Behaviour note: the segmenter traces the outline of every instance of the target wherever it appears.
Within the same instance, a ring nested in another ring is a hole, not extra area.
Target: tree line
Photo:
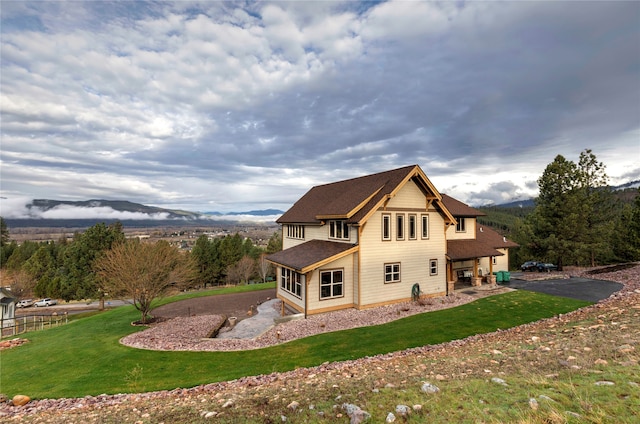
[[[559,155],[548,165],[538,180],[539,194],[532,211],[524,217],[520,216],[514,219],[508,235],[522,247],[513,250],[511,267],[515,268],[525,260],[535,260],[556,263],[560,269],[564,266],[591,266],[640,260],[640,199],[639,190],[635,188],[632,202],[624,202],[611,191],[604,165],[589,148],[580,153],[577,163]]]
[[[76,232],[70,242],[64,237],[57,241],[41,242],[26,241],[19,245],[11,239],[4,219],[0,216],[0,262],[6,285],[10,285],[14,294],[20,298],[29,296],[48,297],[67,300],[101,299],[108,291],[104,279],[113,279],[113,275],[105,277],[105,263],[99,261],[119,246],[127,246],[129,256],[137,256],[141,266],[136,275],[132,262],[127,262],[127,255],[121,252],[119,260],[122,267],[129,267],[129,280],[144,280],[140,273],[151,275],[153,267],[158,268],[158,263],[144,263],[169,259],[168,252],[175,249],[173,262],[165,270],[178,269],[177,259],[185,259],[194,270],[187,280],[191,286],[205,287],[219,285],[246,283],[254,279],[265,281],[272,276],[272,270],[263,256],[280,250],[282,245],[279,233],[274,233],[266,249],[255,246],[249,238],[244,239],[238,234],[210,240],[206,235],[200,236],[191,252],[183,252],[163,241],[152,243],[126,239],[121,222],[108,225],[102,223],[94,225],[83,232]],[[110,287],[110,296],[115,296],[114,287]],[[148,245],[154,246],[150,253],[146,251]]]

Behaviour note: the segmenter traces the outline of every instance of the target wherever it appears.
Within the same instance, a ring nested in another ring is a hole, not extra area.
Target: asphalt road
[[[507,287],[548,294],[558,296],[593,302],[597,302],[624,288],[622,284],[609,281],[591,279],[574,277],[567,279],[559,279],[528,281],[518,279],[512,272],[510,282],[501,284]]]

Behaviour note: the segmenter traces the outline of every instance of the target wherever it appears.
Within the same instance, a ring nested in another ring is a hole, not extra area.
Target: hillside
[[[637,352],[640,342],[640,266],[623,270],[612,270],[597,274],[597,278],[621,282],[626,286],[621,292],[602,302],[564,315],[509,329],[442,344],[338,363],[326,363],[317,367],[245,378],[228,382],[142,394],[89,396],[79,399],[40,400],[21,408],[0,407],[0,412],[13,422],[188,423],[262,423],[383,422],[392,413],[398,422],[525,422],[529,423],[604,422],[628,423],[637,422],[635,413],[640,406],[640,377]]]

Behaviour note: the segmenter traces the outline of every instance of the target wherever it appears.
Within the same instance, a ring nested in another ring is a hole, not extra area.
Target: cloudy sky
[[[581,151],[589,147],[606,166],[612,185],[640,179],[640,3],[608,1],[454,2],[221,2],[1,1],[1,190],[3,215],[11,215],[13,207],[33,198],[65,200],[116,199],[194,211],[237,211],[272,208],[285,210],[312,186],[418,163],[440,191],[475,205],[535,196],[537,179],[558,153],[576,162]]]

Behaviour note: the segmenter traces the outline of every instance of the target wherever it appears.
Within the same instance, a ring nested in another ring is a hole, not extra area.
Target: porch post
[[[489,274],[487,277],[487,282],[492,285],[494,285],[496,284],[496,280],[494,275],[493,274],[493,256],[489,257]]]
[[[481,284],[481,279],[478,275],[478,258],[474,258],[473,261],[474,262],[473,271],[472,285],[475,286],[480,286]]]

